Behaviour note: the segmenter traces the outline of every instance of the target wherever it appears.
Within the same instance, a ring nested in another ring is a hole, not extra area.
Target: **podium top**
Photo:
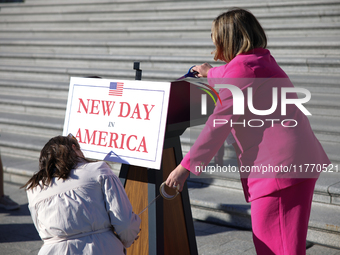
[[[166,136],[169,132],[178,131],[182,131],[184,132],[186,128],[193,126],[204,124],[207,120],[210,114],[212,113],[215,106],[213,100],[206,100],[206,104],[202,102],[202,95],[206,95],[206,92],[197,85],[193,83],[188,79],[184,80],[171,82],[171,86],[169,102],[167,121],[166,130]],[[206,114],[202,114],[202,107],[206,108]]]

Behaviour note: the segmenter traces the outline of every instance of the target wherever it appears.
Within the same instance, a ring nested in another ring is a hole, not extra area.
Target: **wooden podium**
[[[124,186],[133,207],[134,212],[138,214],[140,212],[159,195],[159,189],[162,182],[166,180],[171,171],[182,161],[182,153],[180,141],[180,135],[189,127],[194,124],[203,124],[207,119],[200,115],[201,110],[200,101],[200,97],[203,92],[193,85],[186,81],[178,81],[171,84],[170,97],[162,159],[161,169],[158,170],[123,164],[121,168],[119,176]],[[141,230],[139,239],[127,250],[127,254],[132,255],[175,255],[194,255],[198,254],[187,185],[186,182],[183,190],[174,200],[166,200],[161,197],[156,202],[152,203],[148,209],[140,215],[141,219]],[[209,112],[214,107],[209,104]]]

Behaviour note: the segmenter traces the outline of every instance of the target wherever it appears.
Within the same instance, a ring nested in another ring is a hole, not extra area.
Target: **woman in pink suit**
[[[315,136],[311,128],[306,114],[309,114],[297,97],[296,90],[285,73],[279,66],[266,48],[267,42],[266,36],[261,26],[255,17],[248,11],[241,9],[233,9],[216,17],[213,23],[211,36],[216,48],[214,59],[226,62],[223,66],[213,67],[206,63],[193,68],[199,73],[198,77],[207,77],[210,84],[222,86],[219,95],[222,103],[218,103],[201,133],[189,152],[182,161],[170,174],[165,183],[170,187],[179,185],[182,187],[190,172],[199,176],[201,170],[208,164],[229,135],[234,137],[235,141],[233,145],[237,156],[243,189],[246,201],[251,203],[251,214],[254,245],[258,254],[264,255],[273,254],[301,255],[306,253],[306,239],[311,206],[315,183],[321,171],[326,169],[330,162],[321,145]],[[237,91],[243,92],[244,104],[239,104],[240,96]],[[224,89],[222,85],[233,85],[235,89],[230,86]],[[311,169],[314,164],[318,169]]]

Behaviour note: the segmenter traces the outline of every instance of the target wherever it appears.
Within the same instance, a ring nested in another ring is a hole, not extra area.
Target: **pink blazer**
[[[307,178],[318,178],[320,171],[330,164],[330,162],[321,145],[315,136],[310,126],[309,120],[301,110],[293,104],[288,104],[286,108],[286,115],[281,114],[281,88],[286,87],[294,87],[286,74],[278,65],[267,49],[257,48],[246,53],[240,54],[227,64],[222,66],[209,69],[208,78],[210,85],[229,84],[236,86],[242,90],[244,97],[244,114],[233,114],[233,96],[230,90],[225,88],[221,89],[219,94],[223,104],[218,102],[213,113],[209,118],[203,130],[189,152],[180,164],[196,175],[200,174],[199,170],[208,164],[222,145],[231,131],[236,141],[233,145],[237,155],[243,188],[246,200],[250,201],[303,181]],[[258,110],[266,110],[271,108],[273,99],[273,88],[277,88],[277,109],[269,115],[258,115],[251,112],[247,105],[248,88],[252,88],[253,107]],[[297,93],[287,93],[288,98],[297,98]]]

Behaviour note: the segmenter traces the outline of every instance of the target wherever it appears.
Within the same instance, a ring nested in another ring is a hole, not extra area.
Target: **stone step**
[[[18,79],[22,80],[26,79],[31,80],[43,81],[64,82],[68,84],[70,77],[86,77],[94,75],[107,78],[126,79],[134,79],[134,70],[130,69],[120,69],[80,68],[55,67],[33,66],[14,66],[0,65],[0,78],[7,80],[14,76]],[[147,70],[142,67],[144,80],[151,80],[172,81],[183,75],[191,64],[182,66],[181,71],[175,70],[171,72],[167,72],[166,69],[159,70],[151,69]],[[301,75],[314,74],[309,72],[304,68],[300,69],[289,66],[283,66],[283,69],[290,75],[299,73]],[[325,75],[325,73],[320,71],[320,76]],[[334,76],[338,74],[332,72],[331,75]]]
[[[49,81],[47,82],[35,81],[21,80],[13,79],[9,80],[1,79],[0,82],[0,94],[5,95],[17,95],[19,91],[21,95],[29,96],[49,98],[55,98],[66,99],[68,96],[69,83],[62,83],[64,82],[58,83]]]
[[[61,30],[55,31],[15,31],[11,30],[0,32],[1,38],[6,39],[23,39],[27,40],[36,38],[43,39],[45,38],[57,40],[61,38],[67,38],[77,40],[85,40],[87,41],[95,38],[99,40],[120,40],[124,39],[139,40],[149,39],[151,37],[155,39],[193,39],[210,38],[211,33],[209,24],[204,31],[194,27],[189,30],[185,29],[177,29],[175,28],[166,30],[162,29],[157,30],[151,29],[137,29],[125,30],[121,29],[121,31],[110,29],[93,29],[92,34],[85,30],[76,32],[72,31],[65,31]],[[339,31],[338,27],[329,28],[328,24],[324,26],[319,25],[317,28],[311,26],[307,29],[303,29],[303,27],[296,27],[296,29],[292,27],[285,29],[268,28],[265,30],[267,37],[279,37],[284,38],[287,36],[294,38],[315,36],[322,37],[328,37],[330,36],[335,37],[339,35]]]
[[[50,4],[44,4],[32,5],[28,4],[20,5],[2,5],[2,12],[7,15],[34,14],[52,14],[61,13],[65,14],[86,13],[99,13],[102,15],[108,13],[112,14],[121,13],[144,13],[153,12],[164,13],[168,12],[177,13],[185,13],[188,11],[193,11],[198,12],[204,10],[205,12],[213,10],[222,10],[229,6],[237,6],[250,9],[262,9],[268,12],[268,5],[271,7],[269,11],[275,11],[275,9],[285,9],[283,8],[296,9],[303,10],[312,8],[321,9],[329,7],[329,6],[339,4],[335,1],[323,1],[322,5],[319,1],[289,2],[268,2],[256,3],[248,1],[244,1],[241,3],[234,1],[212,1],[208,7],[204,1],[196,1],[194,10],[192,7],[192,3],[189,1],[182,2],[174,1],[163,2],[153,2],[153,4],[146,2],[136,2],[132,4],[128,2],[101,3],[77,4],[70,3],[66,4],[60,4],[56,3]]]
[[[212,58],[211,52],[215,49],[209,35],[199,39],[189,38],[156,39],[156,38],[149,39],[141,38],[134,40],[122,39],[108,40],[110,41],[87,39],[88,40],[64,39],[41,39],[37,38],[31,39],[10,39],[0,39],[0,52],[4,53],[8,53],[12,52],[16,53],[43,54],[58,54],[105,55],[139,55],[182,56],[208,56]],[[328,56],[335,57],[340,55],[340,39],[339,34],[336,36],[332,36],[300,38],[295,38],[287,36],[287,38],[272,37],[268,37],[268,47],[271,51],[274,57],[283,56],[308,56],[309,58],[313,56]]]
[[[335,102],[333,102],[327,103],[323,101],[317,102],[320,104],[316,105],[313,105],[313,100],[312,103],[306,103],[305,105],[312,115],[310,118],[311,122],[312,122],[313,129],[318,130],[326,130],[322,128],[321,129],[319,128],[323,125],[330,125],[330,127],[327,127],[327,132],[337,132],[334,128],[333,123],[337,124],[338,122],[339,112],[339,108]],[[316,94],[312,94],[312,97],[315,98],[319,95]],[[330,99],[326,99],[327,101],[333,98],[337,98],[337,96],[333,97],[329,97]],[[320,116],[324,116],[324,119],[318,117]],[[313,125],[316,125],[315,128]]]
[[[322,93],[314,92],[311,99],[307,104],[306,102],[307,107],[309,105],[316,107],[314,106],[328,106],[334,108],[340,108],[340,104],[339,100],[340,94],[336,94]]]
[[[43,0],[26,0],[25,3],[31,5],[59,5],[61,4],[66,5],[87,4],[95,4],[93,3],[100,4],[112,4],[112,1],[102,0],[94,1],[96,0],[61,0],[55,1],[57,0],[51,0],[47,2]],[[145,2],[145,0],[116,0],[113,2],[118,3],[130,3]],[[285,2],[292,3],[292,0],[273,0],[269,1],[262,1],[264,2],[276,2],[280,3]],[[305,0],[297,0],[293,2],[302,4],[307,1]],[[157,0],[150,0],[146,2],[153,3],[161,2],[163,1]],[[16,3],[8,3],[4,5],[10,5],[17,6],[21,4]],[[317,3],[321,1],[313,0],[309,0],[309,3]],[[228,3],[233,3],[233,1],[228,1]]]
[[[84,14],[82,18],[78,15],[75,17],[63,17],[58,14],[56,15],[50,15],[42,19],[41,15],[28,15],[22,19],[18,19],[14,16],[0,16],[0,28],[10,28],[27,30],[27,24],[30,28],[50,28],[52,24],[56,28],[62,29],[71,25],[75,28],[82,28],[86,23],[86,26],[95,28],[102,27],[111,27],[113,23],[117,27],[139,27],[143,26],[150,27],[171,27],[185,24],[185,26],[194,26],[198,27],[210,25],[213,19],[219,14],[219,10],[212,12],[201,11],[201,13],[196,11],[189,11],[184,15],[177,15],[173,13],[169,14],[171,15],[154,13],[151,18],[149,14],[145,14],[139,15],[134,12],[130,14],[124,13],[106,17],[89,17]],[[335,9],[325,10],[320,10],[314,11],[293,11],[288,13],[284,12],[280,13],[254,13],[262,25],[270,27],[274,25],[305,23],[336,23],[340,21],[340,10],[333,10]]]
[[[51,116],[60,118],[64,118],[65,116],[66,107],[67,99],[61,99],[38,97],[27,97],[19,95],[4,95],[0,94],[0,107],[2,112],[15,113],[24,114],[22,113],[28,114],[44,116]]]
[[[0,66],[0,73],[2,68],[4,75],[0,80],[1,92],[3,94],[7,94],[6,90],[13,91],[17,93],[16,89],[29,91],[31,89],[36,92],[40,89],[44,95],[39,95],[36,93],[36,96],[66,98],[69,84],[69,76],[75,76],[86,77],[90,75],[97,75],[101,72],[103,78],[116,77],[109,73],[111,71],[103,70],[93,71],[93,67],[89,72],[86,68],[81,69],[52,68],[49,69],[44,67],[10,66]],[[311,106],[315,107],[324,103],[331,106],[338,106],[337,95],[340,93],[340,89],[338,81],[339,77],[338,75],[319,75],[307,74],[309,75],[289,73],[289,76],[293,83],[297,87],[302,87],[307,89],[312,93]],[[172,77],[173,80],[184,74],[189,66],[194,63],[191,62],[180,70],[175,73]],[[56,82],[56,78],[43,80],[45,73],[56,74],[63,79],[61,82]],[[171,78],[165,72],[163,78],[161,72],[153,72],[157,77],[163,80],[171,80]],[[125,78],[134,78],[134,71],[130,69],[131,70],[125,70]],[[20,77],[7,76],[7,80],[4,76],[7,74],[7,72],[11,72],[18,73],[22,72],[22,76]],[[36,73],[35,77],[39,77],[35,80],[33,79],[29,80],[25,72],[30,73],[31,76]],[[152,78],[150,71],[147,71],[142,74],[148,73],[148,78]],[[330,97],[333,98],[328,103],[326,99]],[[143,70],[143,61],[140,66]],[[207,82],[205,78],[201,82]],[[213,65],[216,66],[217,62]],[[47,94],[51,91],[50,95]]]
[[[183,26],[184,22],[186,26],[192,27],[194,26],[198,28],[203,26],[205,27],[211,24],[212,20],[216,17],[218,13],[210,15],[205,14],[200,16],[194,16],[190,13],[184,16],[165,16],[163,15],[159,16],[153,15],[153,17],[147,16],[143,17],[127,16],[125,14],[121,17],[107,17],[106,19],[100,18],[72,18],[66,19],[57,15],[54,19],[50,15],[46,21],[46,18],[41,20],[40,14],[38,20],[35,21],[31,15],[18,20],[16,16],[12,21],[7,18],[0,16],[0,29],[19,29],[27,32],[27,26],[29,25],[30,29],[34,28],[39,29],[50,29],[52,26],[59,29],[63,29],[67,28],[71,25],[76,29],[82,29],[84,26],[94,28],[107,27],[105,28],[112,27],[113,23],[117,27],[121,27],[125,28],[130,27],[163,27],[165,26],[170,27]],[[265,16],[257,15],[260,22],[264,27],[269,29],[273,25],[291,24],[302,23],[335,23],[340,21],[340,12],[331,10],[326,15],[324,10],[322,13],[316,12],[304,14],[299,13],[287,15],[280,17],[280,14],[268,14]],[[26,20],[28,17],[34,20]]]
[[[184,55],[197,55],[200,53],[210,57],[213,49],[213,45],[210,39],[195,41],[191,39],[168,39],[170,40],[158,39],[118,40],[118,39],[110,41],[96,40],[73,40],[65,39],[61,40],[37,39],[0,39],[0,52],[10,52],[38,54],[44,53],[55,54],[78,54],[119,55],[166,55],[170,56],[175,55],[180,55],[187,51],[189,52]],[[201,50],[207,48],[206,52]]]
[[[134,79],[135,74],[133,70],[116,69],[112,70],[113,69],[77,68],[48,67],[41,67],[19,66],[8,66],[0,65],[0,79],[5,79],[7,80],[14,76],[16,79],[25,80],[25,79],[32,80],[36,80],[42,82],[49,82],[49,81],[69,84],[70,77],[84,77],[93,76],[93,75],[107,78],[126,79]],[[143,75],[146,78],[150,78],[157,79],[161,78],[166,79],[166,78],[171,79],[170,77],[164,77],[164,72],[159,72],[154,71],[150,72],[144,72]],[[175,78],[174,74],[172,79],[176,79]],[[178,77],[183,74],[182,73],[177,76]]]
[[[12,53],[8,52],[6,53],[0,53],[1,62],[11,66],[45,66],[54,67],[75,68],[73,67],[82,68],[125,69],[131,69],[134,61],[140,61],[144,70],[167,70],[170,64],[172,66],[171,70],[179,71],[183,70],[183,72],[187,71],[193,63],[213,62],[211,57],[193,56],[170,56],[164,55],[160,56],[156,55],[151,56],[149,55],[118,55],[80,54],[51,54],[45,53],[41,54],[19,53]],[[220,66],[223,63],[217,62]]]
[[[317,75],[289,74],[290,79],[296,87],[300,87],[308,89],[312,95],[311,101],[313,104],[309,105],[308,108],[313,107],[314,111],[317,110],[317,106],[323,103],[327,105],[338,104],[336,96],[340,94],[339,76],[333,75]],[[21,80],[17,77],[11,77],[7,79],[0,79],[1,94],[11,94],[14,90],[13,94],[17,94],[19,90],[21,94],[25,94],[29,91],[32,90],[33,95],[38,96],[60,98],[67,99],[69,80],[65,78],[63,82],[55,82],[55,80],[48,79],[47,81],[41,81],[41,75],[38,75],[38,80],[29,80],[24,76]],[[180,72],[176,73],[177,77],[185,73],[182,71]],[[331,96],[332,100],[329,103],[327,97]],[[134,72],[128,71],[132,78]],[[199,81],[207,82],[205,78]],[[141,67],[143,70],[143,63],[141,63]],[[92,71],[92,75],[97,74]],[[103,78],[108,78],[107,76],[103,76]],[[310,111],[314,114],[313,110]],[[25,93],[22,93],[25,89]],[[328,110],[332,110],[329,107]],[[159,73],[157,76],[160,77]],[[160,78],[164,80],[166,79]]]
[[[324,92],[337,94],[339,92],[338,87],[339,89],[339,76],[337,75],[315,75],[311,74],[307,75],[299,74],[289,74],[290,79],[292,80],[293,84],[297,86],[306,88],[310,90],[312,92],[324,94]]]
[[[47,138],[47,137],[28,134],[21,134],[9,132],[1,132],[0,147],[1,155],[21,157],[24,158],[35,159],[35,160],[39,158],[40,152],[43,147],[51,137]]]
[[[28,13],[18,12],[10,12],[8,4],[2,7],[2,14],[0,21],[11,23],[36,22],[38,23],[44,20],[47,22],[56,22],[63,23],[73,21],[76,23],[83,22],[101,22],[105,21],[118,22],[134,21],[138,20],[142,21],[158,19],[159,21],[172,20],[207,20],[212,21],[218,14],[234,5],[231,1],[223,3],[223,1],[210,1],[211,5],[208,9],[205,1],[196,1],[196,5],[193,9],[191,1],[175,1],[177,8],[169,10],[160,6],[166,4],[173,5],[172,1],[163,2],[152,5],[158,8],[141,8],[137,5],[126,4],[127,8],[123,9],[116,3],[111,3],[114,9],[109,12],[115,14],[110,16],[105,5],[101,5],[101,10],[95,10],[91,6],[87,6],[83,3],[80,4],[84,11],[68,12],[63,12],[63,16],[58,12],[50,12],[47,16],[46,12],[32,12]],[[257,4],[253,5],[254,2],[247,3],[244,0],[242,3],[236,2],[234,6],[238,6],[242,8],[251,9],[252,13],[261,21],[274,18],[281,20],[289,18],[305,18],[316,17],[321,21],[327,17],[338,16],[339,7],[339,3],[327,5],[319,2],[313,5],[310,1],[307,6],[289,5],[278,7],[271,5],[272,1],[266,4]],[[16,15],[23,15],[24,20],[16,19]],[[62,5],[63,11],[65,10],[67,5]],[[100,4],[95,3],[96,6],[100,6]],[[143,3],[150,6],[150,3]],[[289,12],[285,11],[289,7]]]
[[[316,76],[310,75],[306,76],[302,75],[290,75],[290,78],[295,86],[305,88],[310,91],[312,96],[311,101],[313,104],[308,104],[308,108],[313,114],[318,114],[318,106],[325,105],[334,106],[338,106],[337,97],[340,93],[340,88],[337,76]],[[69,81],[65,82],[44,81],[34,80],[29,80],[25,79],[21,80],[16,77],[12,77],[12,79],[0,79],[0,94],[18,95],[18,91],[25,96],[30,96],[52,98],[57,98],[66,99],[68,94],[69,85]],[[202,79],[201,82],[207,82],[207,79]],[[327,115],[328,112],[323,112],[322,115]],[[328,96],[330,96],[332,100],[328,100]],[[328,106],[327,111],[332,110]],[[141,63],[142,67],[143,63]]]
[[[35,38],[39,37],[56,38],[66,37],[71,38],[92,39],[90,38],[105,39],[128,38],[150,38],[150,34],[156,38],[187,38],[191,37],[208,38],[211,32],[211,24],[208,23],[204,26],[200,26],[200,27],[187,25],[185,26],[181,25],[169,27],[157,27],[153,26],[147,27],[137,27],[133,26],[129,27],[117,27],[113,26],[105,28],[106,27],[89,27],[85,26],[78,28],[71,26],[60,28],[53,26],[49,28],[31,28],[27,29],[13,28],[0,28],[0,34],[2,38]],[[314,34],[318,31],[325,35],[338,35],[340,27],[338,23],[329,23],[312,23],[284,24],[279,24],[263,25],[263,27],[268,34],[273,36],[277,34],[301,34],[301,31],[306,34]],[[270,34],[271,30],[274,33]]]
[[[1,159],[3,164],[4,172],[4,181],[5,181],[18,184],[23,185],[32,177],[34,173],[38,172],[39,168],[39,162],[38,158],[16,157],[12,155],[4,153],[6,149],[5,147],[0,147],[1,149]]]
[[[22,134],[24,135],[28,134],[32,135],[43,136],[49,138],[62,134],[64,119],[62,118],[58,118],[47,116],[40,116],[28,114],[21,114],[10,112],[0,112],[0,130],[4,132],[14,132],[18,134]]]
[[[74,67],[81,68],[98,68],[127,69],[131,68],[131,63],[137,60],[142,63],[144,69],[155,70],[167,70],[170,63],[174,65],[170,68],[176,71],[185,70],[194,63],[203,63],[208,62],[215,66],[222,65],[225,63],[220,61],[214,62],[210,56],[178,56],[156,55],[118,55],[80,54],[60,54],[38,53],[34,54],[30,53],[22,53],[0,52],[0,60],[10,66],[40,66],[59,67],[61,66],[70,68]],[[340,57],[323,57],[277,57],[276,60],[282,68],[292,68],[301,70],[303,72],[314,72],[333,73],[337,74],[340,66]]]
[[[331,5],[339,5],[337,1],[315,1],[264,1],[262,2],[244,1],[240,3],[236,1],[216,1],[211,1],[209,6],[207,6],[205,1],[195,1],[195,9],[192,8],[192,1],[181,1],[183,2],[175,1],[134,1],[132,5],[130,1],[123,1],[107,2],[99,1],[98,3],[94,1],[86,3],[70,1],[66,3],[55,1],[54,3],[53,1],[36,4],[24,3],[26,4],[5,4],[1,5],[4,13],[16,14],[21,13],[21,14],[42,13],[71,13],[78,12],[82,13],[91,11],[94,12],[127,12],[138,11],[142,12],[151,11],[156,11],[160,12],[167,11],[196,10],[212,10],[216,9],[220,10],[226,8],[226,6],[236,6],[244,7],[261,8],[267,10],[268,4],[273,8],[281,9],[289,7],[291,9],[297,8],[301,10],[304,8],[311,8],[316,7],[326,8]]]
[[[47,2],[43,0],[26,0],[25,3],[31,5],[62,5],[60,4],[66,5],[87,4],[112,4],[112,1],[104,0],[68,0],[51,0]],[[125,4],[132,3],[141,3],[146,2],[156,4],[154,3],[162,2],[162,0],[151,0],[147,1],[143,0],[115,0],[114,3],[122,4],[125,3]],[[291,1],[293,0],[273,0],[269,1],[267,0],[265,1],[260,2],[263,3],[277,3],[275,4],[284,3],[293,3],[297,4],[302,5],[306,3],[306,0],[297,0],[293,2]],[[321,2],[317,0],[308,0],[309,5],[310,4],[317,4]],[[234,0],[227,1],[225,0],[222,0],[218,2],[238,3]],[[9,3],[5,5],[12,5],[16,6],[21,4],[15,3]],[[246,0],[242,2],[255,2],[248,0]],[[168,1],[171,2],[177,2],[175,1]],[[328,3],[326,0],[326,4]]]
[[[107,56],[103,55],[60,55],[56,56],[45,54],[36,55],[31,57],[29,54],[4,54],[0,53],[0,58],[4,61],[1,63],[7,63],[6,67],[0,65],[0,72],[4,71],[3,75],[5,75],[4,79],[9,79],[10,72],[16,72],[18,77],[21,72],[26,78],[33,79],[37,76],[42,76],[38,79],[44,79],[44,77],[40,74],[49,72],[57,76],[64,74],[64,78],[71,77],[67,75],[68,71],[72,76],[86,76],[91,73],[93,69],[103,69],[97,72],[101,73],[106,70],[124,70],[131,75],[132,73],[131,67],[134,61],[138,61],[142,63],[141,67],[144,72],[153,72],[157,71],[166,73],[169,69],[179,74],[176,78],[172,76],[175,79],[183,75],[188,69],[192,65],[208,62],[214,66],[225,64],[221,62],[213,62],[211,57],[206,57],[152,56],[123,56],[111,55]],[[304,73],[337,75],[340,67],[340,57],[338,58],[330,58],[323,60],[315,58],[311,59],[305,59],[301,58],[298,60],[291,58],[290,61],[286,58],[276,58],[278,63],[288,74],[293,73]],[[75,73],[78,71],[87,69],[86,74],[82,73]],[[64,81],[66,79],[58,80],[55,77],[54,81]]]

